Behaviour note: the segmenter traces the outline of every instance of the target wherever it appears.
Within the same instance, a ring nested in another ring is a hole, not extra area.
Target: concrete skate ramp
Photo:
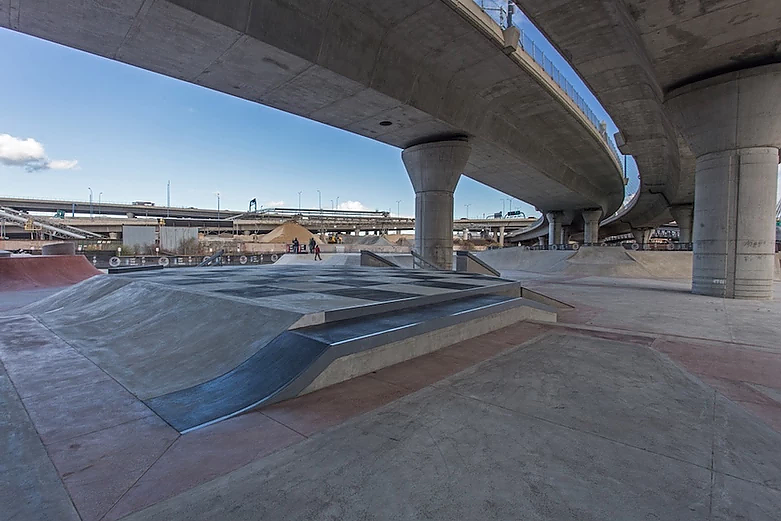
[[[64,255],[44,256],[0,257],[0,291],[14,291],[39,288],[68,286],[103,273],[98,270],[82,255],[68,256]]]
[[[640,264],[647,271],[655,278],[680,279],[691,279],[692,275],[693,257],[693,253],[689,251],[627,251],[626,253]]]
[[[533,318],[543,319],[549,311],[523,299],[496,295],[480,295],[437,304],[414,307],[406,310],[361,317],[284,332],[259,350],[251,357],[233,370],[208,382],[149,400],[146,404],[176,429],[183,432],[238,414],[245,410],[297,396],[337,359],[357,353],[363,353],[381,346],[427,333],[439,334],[444,328],[465,323],[474,326],[474,321],[489,317],[495,317],[502,312],[525,313],[520,308],[533,311]]]
[[[327,386],[378,369],[491,330],[501,328],[523,319],[556,320],[555,310],[520,297],[521,289],[519,282],[451,272],[422,272],[393,268],[383,269],[289,266],[171,269],[91,278],[19,310],[33,317],[104,371],[181,432],[238,414],[247,408],[297,396],[329,368]],[[377,355],[365,351],[409,339],[411,343]],[[359,353],[367,357],[352,365],[343,359]],[[338,358],[341,364],[336,370],[330,366]]]
[[[583,247],[574,251],[564,251],[526,250],[517,247],[481,252],[477,256],[500,271],[527,271],[537,273],[553,273],[570,275],[642,278],[691,279],[692,253],[676,251],[632,251],[619,247]]]
[[[115,276],[105,276],[88,280],[25,308],[24,312],[34,315],[55,333],[68,342],[142,400],[169,393],[213,379],[235,368],[300,318],[302,314],[258,306],[238,299],[210,297],[185,288],[177,289],[147,281]]]
[[[500,271],[528,271],[538,273],[547,273],[553,271],[553,267],[560,262],[573,256],[576,251],[549,251],[525,250],[520,247],[511,247],[484,251],[475,253],[476,256],[491,266]]]

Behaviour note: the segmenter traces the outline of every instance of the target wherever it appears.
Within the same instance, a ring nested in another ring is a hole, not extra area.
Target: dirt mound
[[[263,243],[282,244],[290,244],[296,237],[300,244],[308,244],[310,239],[313,237],[318,244],[322,244],[318,237],[296,222],[291,220],[286,222],[260,238],[259,242]]]
[[[38,288],[66,286],[77,283],[96,275],[102,274],[83,255],[65,256],[67,255],[45,256],[5,257],[0,258],[0,291],[13,291]]]
[[[397,245],[387,240],[386,236],[380,235],[367,235],[359,238],[356,244],[364,245],[385,246],[393,246]]]

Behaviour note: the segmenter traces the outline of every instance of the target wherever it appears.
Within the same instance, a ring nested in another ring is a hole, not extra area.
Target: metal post
[[[102,192],[99,192],[98,211],[99,215],[102,215],[101,205],[102,199]]]
[[[93,217],[93,192],[90,186],[88,189],[90,193],[89,199],[90,215],[90,219],[94,218]]]
[[[298,206],[299,214],[301,211],[301,199],[302,191],[299,191],[298,194]]]
[[[472,204],[465,204],[466,210],[466,217],[468,220],[469,216],[469,206]]]
[[[397,218],[400,217],[400,204],[401,200],[397,200]]]
[[[168,180],[167,185],[167,217],[170,217],[170,180]]]

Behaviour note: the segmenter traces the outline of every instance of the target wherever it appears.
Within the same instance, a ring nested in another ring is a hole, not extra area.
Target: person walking
[[[315,244],[314,250],[315,254],[314,259],[315,261],[320,260],[322,261],[323,260],[320,254],[320,249],[319,245]]]
[[[310,253],[314,253],[314,251],[316,243],[315,239],[312,237],[310,237],[309,244],[309,251]]]

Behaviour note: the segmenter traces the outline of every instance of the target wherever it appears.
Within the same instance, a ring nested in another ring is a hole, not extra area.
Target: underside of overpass
[[[641,187],[633,203],[603,224],[605,235],[651,227],[673,219],[680,220],[682,237],[690,232],[694,243],[694,293],[737,298],[770,298],[772,294],[773,211],[777,179],[778,149],[781,144],[781,56],[781,13],[773,0],[712,1],[624,0],[563,0],[555,2],[516,0],[518,4],[583,77],[621,130],[617,139],[621,151],[635,156],[640,173]]]
[[[215,2],[204,0],[134,0],[113,4],[27,0],[0,0],[0,24],[12,29],[290,112],[405,149],[422,144],[452,140],[469,142],[463,174],[547,211],[598,208],[608,216],[623,202],[623,177],[620,164],[604,138],[566,93],[517,44],[518,33],[503,30],[471,0],[406,0],[389,3],[345,0],[312,0],[304,4],[282,0]],[[448,190],[444,181],[435,190]]]

